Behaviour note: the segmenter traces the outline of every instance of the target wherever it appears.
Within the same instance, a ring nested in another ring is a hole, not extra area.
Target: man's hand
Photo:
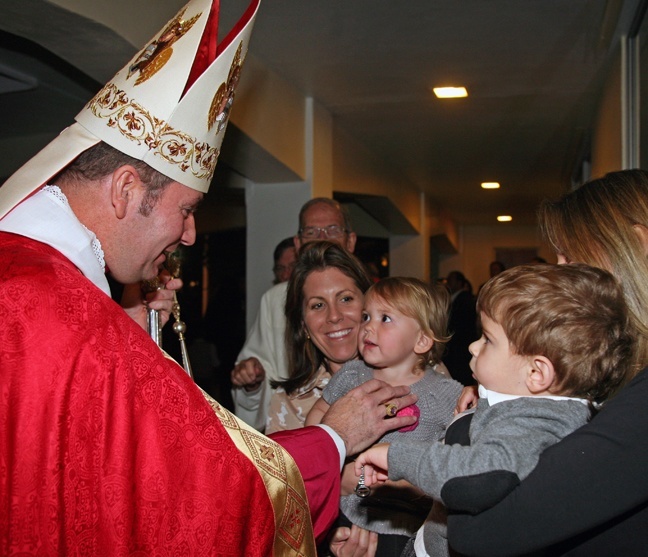
[[[142,290],[142,283],[137,283],[124,286],[121,302],[121,305],[125,312],[132,318],[145,330],[147,330],[148,314],[148,309],[155,309],[159,311],[159,322],[162,327],[169,321],[174,302],[174,293],[182,288],[184,282],[179,278],[171,278],[167,271],[162,271],[159,277],[160,282],[164,285],[164,288],[144,294]]]
[[[233,386],[238,387],[242,387],[247,391],[256,390],[263,381],[265,377],[265,371],[262,365],[257,358],[253,357],[241,361],[237,363],[231,373],[231,381]]]
[[[374,557],[377,549],[378,539],[378,534],[353,525],[351,528],[343,527],[336,529],[331,538],[330,549],[335,557]]]
[[[384,382],[373,379],[349,391],[345,396],[335,401],[320,422],[330,427],[338,433],[345,443],[347,456],[351,456],[368,447],[390,430],[398,429],[412,425],[418,419],[414,416],[403,416],[387,417],[395,414],[399,410],[416,402],[417,398],[407,386],[391,386]],[[391,403],[395,405],[392,411],[387,407]]]

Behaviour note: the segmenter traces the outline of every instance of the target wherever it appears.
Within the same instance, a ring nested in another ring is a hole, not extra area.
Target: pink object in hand
[[[398,432],[407,432],[415,430],[418,426],[419,423],[418,420],[420,417],[420,411],[419,407],[415,404],[413,404],[398,411],[396,416],[416,416],[417,420],[414,424],[399,429]]]

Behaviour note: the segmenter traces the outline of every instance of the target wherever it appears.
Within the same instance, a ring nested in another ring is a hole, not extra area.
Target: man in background
[[[273,282],[275,285],[289,280],[295,265],[297,257],[293,239],[294,238],[290,237],[281,241],[276,247],[273,254],[273,260],[274,262],[273,271],[275,278]]]
[[[450,340],[446,345],[446,351],[443,357],[443,361],[452,377],[466,386],[475,384],[470,367],[471,357],[468,346],[479,337],[477,326],[476,299],[469,287],[468,282],[460,271],[451,271],[447,276],[446,285],[451,295],[451,304],[448,325],[448,331],[452,336]]]

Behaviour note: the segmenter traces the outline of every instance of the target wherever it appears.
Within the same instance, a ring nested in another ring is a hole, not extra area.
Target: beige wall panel
[[[556,259],[553,253],[541,240],[537,226],[518,226],[505,224],[498,226],[469,226],[461,227],[459,231],[459,254],[447,257],[442,260],[440,267],[440,276],[446,276],[451,270],[458,270],[464,273],[467,279],[472,283],[475,293],[481,284],[489,278],[489,263],[495,259],[495,248],[522,248],[539,247],[539,255],[551,263],[555,263]]]
[[[305,123],[305,99],[297,90],[291,87],[274,73],[261,65],[252,55],[247,55],[240,83],[237,89],[235,102],[231,115],[231,122],[269,153],[302,178],[306,178],[305,155]]]
[[[594,127],[592,146],[592,166],[591,170],[592,178],[599,178],[608,172],[622,169],[622,137],[621,72],[619,55],[619,62],[611,71],[603,90],[597,118]]]

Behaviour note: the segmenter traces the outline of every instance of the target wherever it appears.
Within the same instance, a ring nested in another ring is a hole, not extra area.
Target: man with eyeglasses
[[[271,394],[270,380],[281,378],[287,371],[288,366],[285,351],[285,330],[286,324],[284,310],[288,281],[274,286],[263,295],[257,317],[238,356],[236,365],[231,373],[233,387],[232,392],[236,415],[258,430],[264,431],[268,407]],[[337,244],[353,254],[357,238],[351,227],[350,220],[346,211],[337,201],[327,198],[314,198],[302,206],[299,215],[299,229],[293,240],[297,252],[306,243],[318,240],[328,240]]]
[[[301,209],[299,215],[299,228],[298,233],[294,238],[295,247],[299,250],[302,245],[310,241],[321,240],[328,240],[338,244],[351,253],[354,251],[357,238],[352,229],[348,214],[337,201],[326,198],[314,198],[306,203]]]

